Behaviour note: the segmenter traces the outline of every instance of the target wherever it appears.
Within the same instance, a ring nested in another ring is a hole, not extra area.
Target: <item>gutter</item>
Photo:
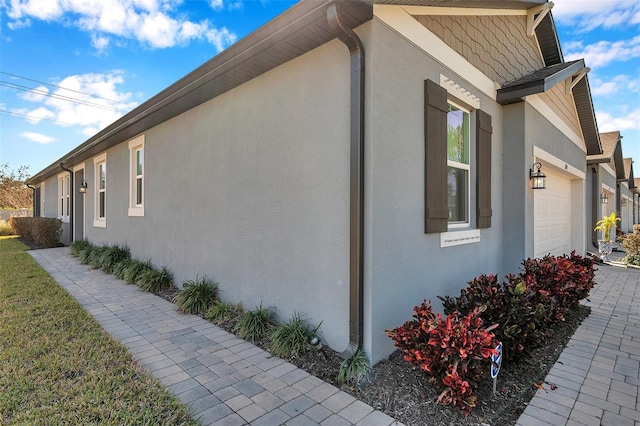
[[[36,207],[36,196],[35,198],[36,187],[30,185],[25,183],[26,187],[32,190],[32,217],[35,217]]]
[[[596,167],[592,166],[592,222],[598,220],[598,211],[597,206],[599,202],[600,198],[600,194],[599,187],[597,179],[598,176],[597,172]],[[592,229],[592,243],[593,247],[598,248],[597,231]],[[593,227],[593,224],[589,225]]]
[[[364,108],[365,104],[364,91],[365,69],[363,44],[352,28],[345,26],[340,15],[339,4],[334,2],[327,7],[327,19],[330,27],[338,39],[346,45],[350,54],[350,274],[349,346],[341,355],[348,358],[363,346],[363,275],[364,270],[363,259],[364,235]]]
[[[70,238],[69,242],[73,242],[74,232],[74,194],[75,190],[74,181],[74,174],[73,170],[64,167],[63,162],[60,162],[60,168],[64,171],[69,172],[70,176],[69,183],[70,186],[69,191],[70,200],[69,211],[69,227],[70,231],[69,234]]]

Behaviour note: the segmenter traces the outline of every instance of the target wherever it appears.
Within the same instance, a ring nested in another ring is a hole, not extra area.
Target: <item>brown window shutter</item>
[[[448,110],[447,91],[431,80],[425,80],[425,233],[435,233],[446,232],[448,228],[447,182],[447,114]]]
[[[476,110],[476,138],[477,172],[476,176],[477,216],[477,228],[490,228],[492,212],[491,203],[491,141],[492,133],[491,116],[487,113],[481,110]]]

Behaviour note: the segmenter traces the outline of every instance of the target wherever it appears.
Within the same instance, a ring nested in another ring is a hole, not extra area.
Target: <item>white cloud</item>
[[[47,144],[54,141],[56,139],[55,138],[38,133],[32,132],[24,132],[20,133],[20,136],[41,144]]]
[[[640,80],[633,80],[627,75],[619,75],[613,76],[605,80],[603,80],[597,77],[590,79],[591,87],[591,93],[595,96],[612,96],[620,94],[628,94],[640,91]]]
[[[55,84],[58,88],[51,91],[49,96],[31,97],[28,101],[41,104],[33,109],[26,108],[11,111],[26,116],[32,124],[37,124],[43,119],[52,120],[62,127],[79,126],[83,134],[92,135],[104,128],[137,106],[131,93],[119,91],[117,86],[125,82],[121,72],[113,72],[108,74],[87,74],[70,76]]]
[[[567,24],[574,25],[579,32],[586,32],[592,30],[598,27],[611,28],[618,26],[623,26],[634,25],[640,23],[640,3],[636,0],[582,0],[577,4],[576,0],[554,0],[554,6],[552,10],[555,19],[562,23]]]
[[[640,129],[640,107],[623,116],[615,117],[606,112],[597,112],[596,115],[598,126],[600,132],[620,131],[629,130],[635,130]]]
[[[626,61],[640,57],[640,35],[628,40],[622,40],[613,42],[607,41],[600,41],[583,47],[579,50],[567,50],[565,58],[568,62],[575,59],[584,58],[586,65],[593,68],[605,66],[614,61]],[[574,44],[574,48],[582,45]]]
[[[28,24],[29,19],[52,21],[73,25],[90,34],[93,46],[100,52],[110,45],[110,37],[121,39],[133,39],[152,48],[166,48],[196,40],[208,40],[219,52],[236,41],[236,36],[224,27],[219,28],[214,26],[207,20],[199,22],[192,22],[175,10],[181,2],[171,0],[114,0],[110,1],[96,0],[9,0],[7,6],[7,15],[11,20],[6,24],[11,28],[15,29]],[[238,0],[227,5],[223,0],[210,0],[210,6],[215,10],[242,6]],[[219,35],[211,38],[211,34]]]

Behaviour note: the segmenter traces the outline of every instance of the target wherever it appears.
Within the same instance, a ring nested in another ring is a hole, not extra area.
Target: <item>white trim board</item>
[[[577,178],[584,180],[586,176],[585,172],[580,170],[575,167],[568,164],[561,159],[545,151],[537,146],[533,146],[533,155],[536,160],[540,160],[544,162],[557,168],[557,169],[569,174]]]

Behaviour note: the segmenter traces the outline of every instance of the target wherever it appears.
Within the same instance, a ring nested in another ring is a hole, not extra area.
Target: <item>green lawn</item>
[[[154,378],[137,364],[125,348],[103,330],[97,322],[26,253],[27,247],[13,237],[0,237],[0,424],[48,424],[175,425],[197,425],[187,409]]]

